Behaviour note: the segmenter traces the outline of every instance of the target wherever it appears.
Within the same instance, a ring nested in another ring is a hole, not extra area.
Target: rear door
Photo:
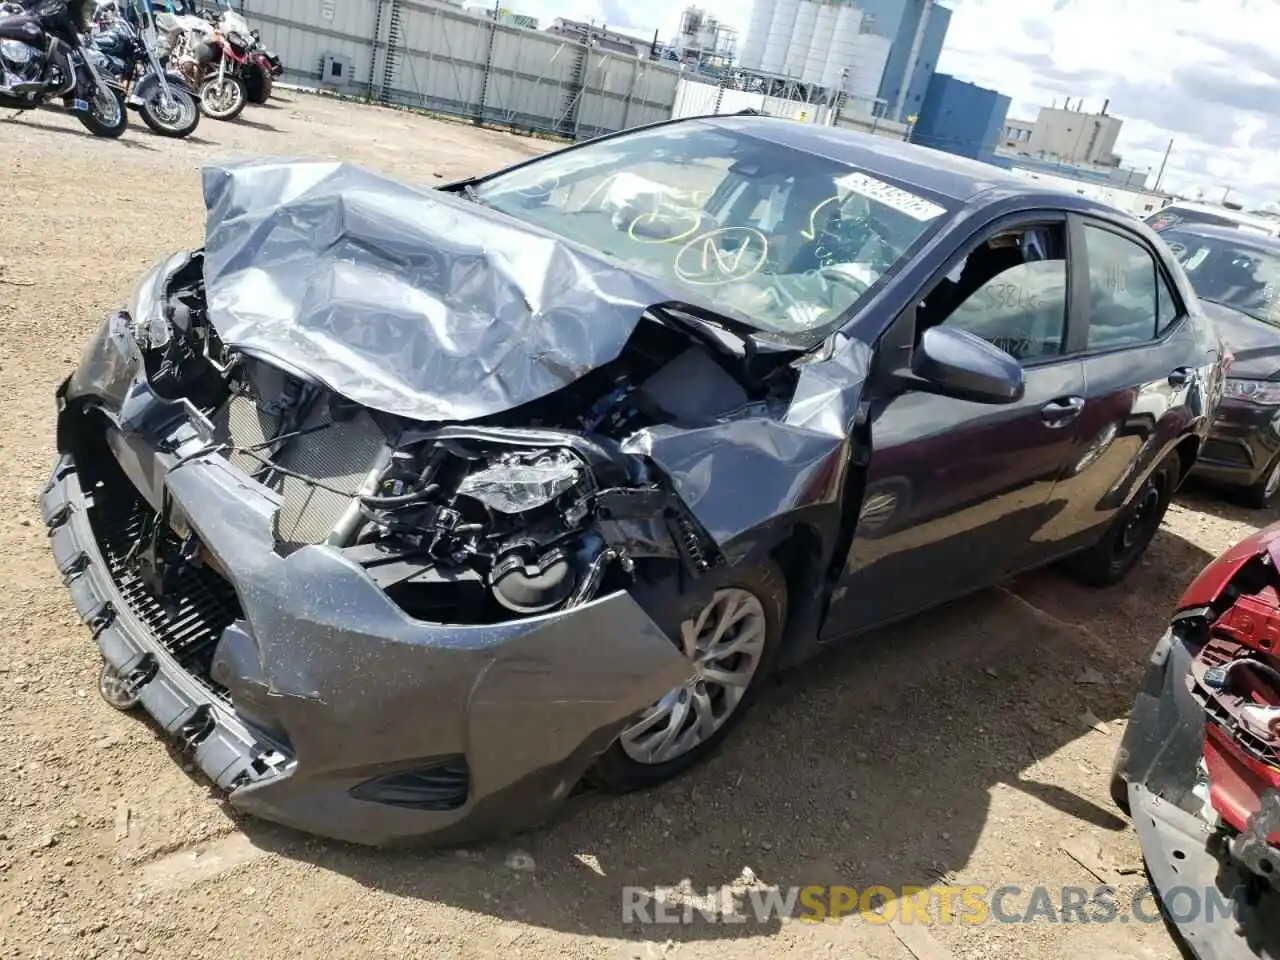
[[[999,581],[1010,567],[1028,555],[1032,543],[1057,509],[1050,496],[1064,465],[1076,458],[1076,421],[1085,406],[1084,363],[1071,353],[1070,292],[1065,215],[1045,212],[1019,220],[1006,220],[982,233],[924,296],[909,343],[934,322],[968,329],[1012,353],[1023,363],[1026,388],[1022,401],[1007,405],[987,405],[912,391],[870,400],[871,451],[862,514],[824,629],[824,637],[838,636],[891,620]],[[1006,234],[1046,229],[1053,257],[1014,264],[1007,246],[991,249]],[[988,263],[981,286],[965,280],[969,261]],[[888,342],[898,335],[899,320],[885,337]],[[885,342],[880,352],[896,349],[893,343]]]
[[[1073,332],[1084,363],[1086,404],[1079,419],[1080,458],[1063,473],[1056,496],[1067,507],[1056,517],[1052,538],[1069,548],[1087,546],[1101,534],[1150,467],[1187,428],[1191,419],[1188,392],[1202,388],[1193,359],[1198,348],[1196,335],[1161,259],[1141,235],[1109,220],[1072,217],[1072,235],[1082,252],[1082,269],[1078,273],[1081,324]]]

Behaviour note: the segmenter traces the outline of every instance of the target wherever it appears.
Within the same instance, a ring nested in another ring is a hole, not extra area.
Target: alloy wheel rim
[[[1268,477],[1264,487],[1264,499],[1269,499],[1276,494],[1277,490],[1280,489],[1280,460],[1273,467],[1271,472]]]
[[[191,119],[190,115],[196,108],[189,100],[171,92],[168,105],[163,96],[159,96],[152,102],[152,112],[160,123],[174,128],[186,125]]]
[[[766,643],[767,623],[763,605],[752,593],[739,588],[718,589],[706,607],[680,625],[681,650],[694,665],[694,675],[685,683],[666,694],[620,735],[619,742],[626,755],[640,764],[661,764],[685,755],[714,735],[738,708],[758,668]]]
[[[99,121],[108,127],[113,127],[119,122],[121,106],[118,99],[114,95],[100,92],[94,98],[93,105]]]

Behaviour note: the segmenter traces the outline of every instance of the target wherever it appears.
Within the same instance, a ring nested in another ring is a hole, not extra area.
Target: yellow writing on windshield
[[[839,195],[834,195],[825,199],[813,207],[809,215],[807,228],[801,231],[801,235],[807,240],[814,240],[817,234],[816,222],[819,211],[831,203],[839,201]]]
[[[687,242],[676,255],[673,268],[680,280],[693,285],[713,286],[745,279],[757,273],[767,260],[769,246],[767,237],[758,230],[748,227],[724,227],[709,231]],[[728,250],[723,248],[737,240],[736,249]]]

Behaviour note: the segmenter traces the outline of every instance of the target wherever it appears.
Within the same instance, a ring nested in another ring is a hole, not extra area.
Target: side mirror
[[[912,353],[911,373],[922,382],[917,387],[937,394],[980,403],[997,404],[1013,403],[1022,399],[1025,389],[1022,367],[1016,359],[978,336],[959,329],[937,326],[925,330],[919,344]]]

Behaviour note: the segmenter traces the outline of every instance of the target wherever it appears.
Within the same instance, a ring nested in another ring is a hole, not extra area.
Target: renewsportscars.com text
[[[1122,896],[1115,886],[1063,886],[1059,888],[979,885],[889,888],[878,884],[866,887],[815,886],[742,889],[716,886],[698,894],[686,887],[622,888],[622,914],[624,923],[656,924],[729,923],[768,923],[788,919],[810,922],[835,921],[858,914],[869,922],[914,924],[1051,923],[1155,923],[1162,918],[1152,890],[1145,886]],[[1233,921],[1236,914],[1235,897],[1216,888],[1186,887],[1168,889],[1163,905],[1173,921],[1183,923],[1196,919]]]

